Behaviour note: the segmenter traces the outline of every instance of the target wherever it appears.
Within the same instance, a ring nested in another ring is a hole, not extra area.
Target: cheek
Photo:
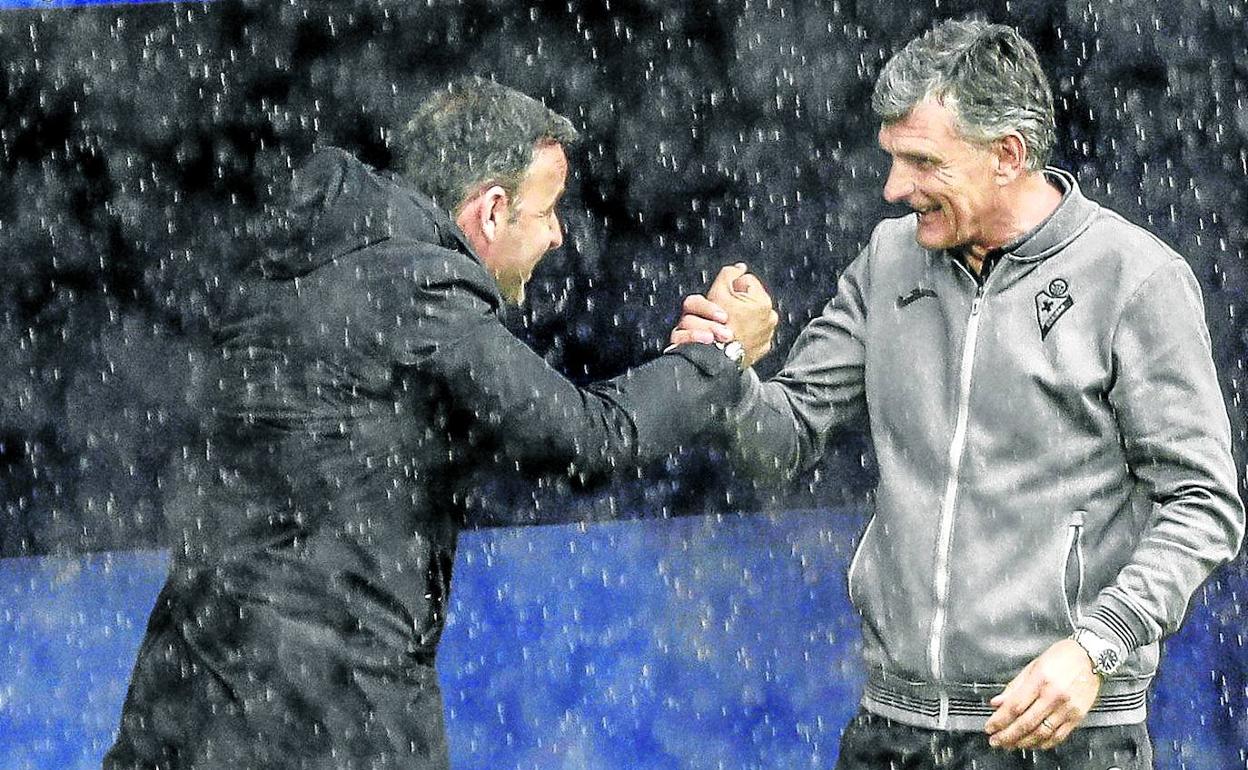
[[[526,249],[532,259],[536,259],[540,257],[542,248],[544,241],[540,232],[535,228],[526,233],[525,241]]]

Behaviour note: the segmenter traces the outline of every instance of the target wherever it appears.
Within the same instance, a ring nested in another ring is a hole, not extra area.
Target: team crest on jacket
[[[1061,278],[1056,278],[1051,281],[1046,289],[1036,294],[1035,298],[1037,317],[1042,339],[1046,338],[1048,333],[1064,313],[1074,304],[1073,299],[1069,294],[1069,287],[1067,281]]]

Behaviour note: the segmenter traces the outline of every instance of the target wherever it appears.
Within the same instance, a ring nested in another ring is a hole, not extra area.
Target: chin
[[[956,248],[959,244],[957,238],[952,234],[942,230],[938,230],[933,232],[924,232],[921,228],[916,234],[916,240],[919,245],[930,250],[942,250]]]
[[[506,303],[515,306],[522,305],[525,299],[525,282],[520,281],[514,282],[503,282],[499,284],[500,293]]]
[[[922,247],[926,249],[936,251],[952,248],[953,245],[949,239],[941,237],[926,237],[919,235],[916,239],[917,243]]]

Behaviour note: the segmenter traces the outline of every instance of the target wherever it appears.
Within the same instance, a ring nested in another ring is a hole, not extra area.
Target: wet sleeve
[[[1156,511],[1131,558],[1112,583],[1100,593],[1091,612],[1079,623],[1108,638],[1117,639],[1130,651],[1178,629],[1191,595],[1214,568],[1234,557],[1242,541],[1245,523],[1244,510],[1237,493],[1228,417],[1216,376],[1198,283],[1186,263],[1176,258],[1153,274],[1127,303],[1111,342],[1115,377],[1109,396],[1118,421],[1131,472],[1150,486]]]
[[[740,397],[742,378],[735,365],[713,346],[687,345],[607,381],[580,388],[552,368],[501,323],[490,277],[478,265],[452,260],[435,269],[425,269],[412,277],[394,322],[393,357],[399,366],[409,368],[418,376],[436,380],[459,412],[471,414],[473,440],[526,474],[565,473],[578,482],[590,483],[675,453],[707,431],[721,430],[726,407]]]
[[[839,277],[837,292],[818,317],[805,326],[792,348],[780,373],[765,383],[747,374],[746,394],[741,405],[735,412],[737,466],[757,479],[774,483],[787,480],[813,465],[821,456],[828,432],[859,417],[865,409],[864,380],[867,281],[870,258],[869,247]]]

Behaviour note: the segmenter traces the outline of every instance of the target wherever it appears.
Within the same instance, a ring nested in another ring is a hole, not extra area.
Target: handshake
[[[772,299],[759,279],[749,272],[745,263],[736,263],[722,268],[705,295],[688,295],[682,305],[682,314],[670,337],[671,345],[691,343],[713,344],[738,340],[746,350],[742,366],[751,366],[771,350],[778,318]]]

